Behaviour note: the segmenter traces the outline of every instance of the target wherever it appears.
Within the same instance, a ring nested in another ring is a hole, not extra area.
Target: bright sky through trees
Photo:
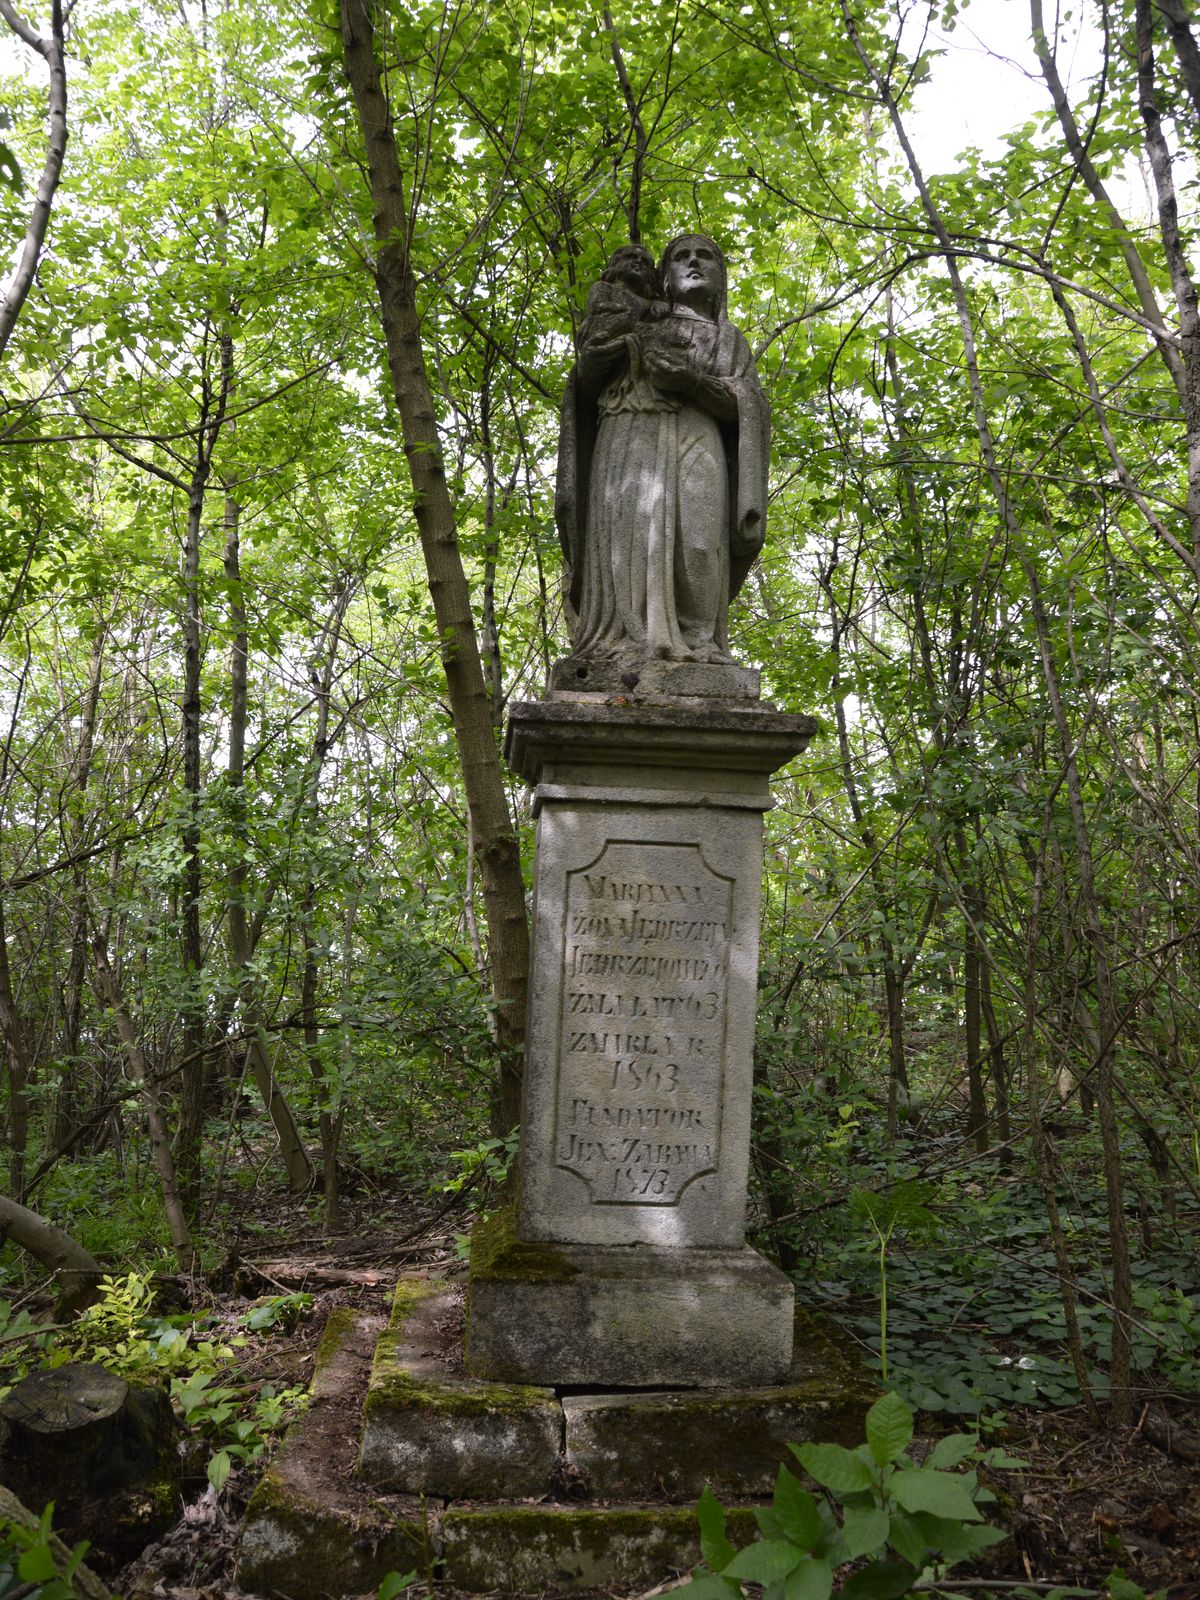
[[[932,63],[929,81],[918,90],[911,125],[918,153],[929,172],[950,170],[964,150],[975,145],[988,157],[999,152],[1006,134],[1048,107],[1047,97],[1030,41],[1030,18],[1027,0],[968,0],[950,30],[934,24],[928,32],[928,45],[943,52]],[[1069,88],[1078,89],[1099,63],[1098,33],[1088,15],[1079,16],[1077,7],[1075,15],[1060,26],[1059,67]],[[915,45],[923,18],[924,8],[914,8],[906,33]],[[1055,7],[1046,5],[1047,28],[1051,27]]]

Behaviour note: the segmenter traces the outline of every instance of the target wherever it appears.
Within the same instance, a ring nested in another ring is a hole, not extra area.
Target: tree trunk
[[[147,1071],[145,1057],[122,999],[116,977],[111,967],[103,938],[97,937],[93,942],[94,969],[93,982],[99,999],[110,1009],[125,1056],[127,1076],[140,1090],[145,1108],[152,1149],[170,1234],[182,1272],[189,1273],[195,1269],[196,1257],[183,1207],[170,1140],[155,1084]]]
[[[205,1012],[202,994],[201,873],[201,625],[199,569],[203,513],[215,446],[221,430],[232,377],[232,338],[227,334],[218,339],[219,369],[215,396],[207,362],[202,375],[203,400],[189,493],[183,571],[184,605],[184,679],[181,706],[185,819],[183,833],[184,875],[182,915],[182,936],[185,991],[181,1011],[183,1058],[190,1063],[182,1075],[178,1150],[179,1176],[185,1191],[198,1179],[201,1131],[205,1108],[206,1075],[204,1050]]]
[[[82,1005],[87,963],[87,880],[83,849],[87,831],[86,797],[91,771],[100,687],[103,671],[106,630],[97,615],[92,647],[88,684],[83,703],[80,732],[72,763],[73,811],[68,837],[68,852],[73,859],[72,874],[74,896],[71,911],[68,965],[63,1003],[62,1072],[56,1095],[50,1143],[58,1150],[69,1146],[77,1117],[77,1079],[82,1019]]]
[[[89,1252],[63,1230],[17,1202],[0,1195],[0,1236],[11,1240],[30,1254],[53,1274],[57,1285],[59,1306],[75,1306],[90,1293],[102,1275],[102,1269]]]
[[[49,71],[49,128],[46,156],[15,274],[0,304],[0,357],[4,353],[34,278],[48,228],[52,204],[61,173],[68,138],[67,119],[67,89],[64,42],[64,16],[62,0],[51,0],[51,32],[49,38],[41,38],[7,0],[0,0],[0,15],[12,31],[45,60]]]
[[[345,64],[365,142],[377,253],[375,276],[392,385],[415,495],[415,512],[437,626],[485,905],[501,1072],[493,1120],[497,1135],[505,1134],[518,1120],[528,966],[528,927],[517,837],[509,813],[462,560],[422,344],[409,242],[411,231],[392,120],[376,57],[372,0],[340,0],[341,28]]]
[[[11,979],[3,902],[0,898],[0,1039],[8,1083],[9,1182],[13,1195],[23,1193],[28,1133],[28,1093],[32,1080],[32,1065],[24,1019],[18,1008]]]
[[[227,919],[231,960],[238,989],[241,1018],[247,1038],[247,1056],[254,1081],[276,1131],[290,1191],[303,1193],[313,1182],[312,1165],[290,1107],[274,1077],[250,966],[254,946],[245,906],[248,879],[245,780],[245,742],[248,701],[248,637],[240,561],[240,509],[233,494],[227,494],[225,504],[225,546],[224,563],[233,633],[230,649],[230,700],[228,774],[233,857],[228,877]]]

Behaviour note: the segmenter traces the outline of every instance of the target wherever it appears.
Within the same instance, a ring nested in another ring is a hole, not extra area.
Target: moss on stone
[[[479,1416],[499,1414],[515,1415],[557,1404],[552,1392],[536,1386],[483,1382],[467,1379],[445,1383],[425,1378],[418,1378],[404,1369],[401,1358],[393,1351],[385,1352],[381,1338],[366,1404],[367,1415],[379,1410],[426,1409],[457,1417]]]
[[[530,1385],[480,1381],[467,1377],[438,1378],[427,1373],[417,1376],[409,1364],[410,1345],[408,1324],[414,1312],[425,1302],[445,1292],[445,1285],[434,1281],[402,1278],[396,1288],[389,1325],[376,1342],[366,1406],[368,1418],[382,1411],[424,1409],[459,1418],[494,1415],[517,1415],[557,1404],[551,1390]]]
[[[323,1374],[336,1358],[342,1345],[355,1328],[360,1312],[353,1306],[335,1307],[328,1316],[317,1347],[314,1363],[314,1379]]]
[[[402,1276],[398,1281],[394,1292],[388,1326],[388,1334],[399,1334],[415,1310],[426,1301],[445,1292],[446,1286],[443,1281]]]
[[[477,1224],[471,1235],[470,1278],[509,1279],[531,1282],[566,1282],[578,1276],[578,1267],[564,1254],[543,1243],[522,1240],[517,1237],[515,1208],[510,1206],[501,1209]]]

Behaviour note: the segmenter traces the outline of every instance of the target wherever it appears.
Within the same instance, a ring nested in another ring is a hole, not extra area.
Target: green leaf
[[[48,1544],[40,1543],[25,1551],[20,1557],[18,1563],[18,1571],[21,1578],[27,1582],[36,1583],[44,1583],[58,1576],[58,1569],[53,1553]]]
[[[690,1600],[730,1600],[730,1596],[741,1596],[742,1591],[739,1585],[710,1572],[700,1572],[675,1592],[681,1596],[687,1595]]]
[[[828,1561],[813,1558],[804,1560],[787,1575],[783,1586],[784,1600],[827,1600],[831,1593],[833,1580],[833,1569]]]
[[[903,1452],[913,1437],[913,1411],[895,1392],[887,1392],[871,1408],[866,1417],[866,1438],[875,1461],[881,1466],[892,1464]]]
[[[917,1520],[902,1510],[892,1514],[889,1532],[889,1544],[907,1562],[918,1569],[923,1567],[930,1552],[928,1543]]]
[[[939,1554],[944,1561],[952,1564],[970,1558],[989,1546],[1003,1541],[1007,1535],[1005,1530],[981,1523],[965,1523],[957,1518],[940,1517],[927,1513],[914,1513],[913,1520],[925,1540],[928,1550]]]
[[[964,1521],[982,1521],[981,1516],[966,1485],[957,1477],[928,1468],[898,1470],[888,1486],[897,1503],[909,1512],[928,1512],[940,1517],[957,1518]]]
[[[1146,1600],[1145,1590],[1134,1581],[1127,1578],[1121,1570],[1117,1569],[1112,1572],[1107,1580],[1108,1593],[1112,1600]]]
[[[777,1475],[772,1508],[776,1514],[777,1526],[784,1537],[803,1549],[811,1550],[819,1540],[823,1530],[816,1500],[787,1468],[781,1464]]]
[[[844,1514],[843,1532],[848,1560],[880,1550],[886,1544],[890,1527],[890,1516],[881,1506],[866,1507],[847,1507]]]
[[[840,1591],[841,1600],[896,1600],[909,1593],[918,1575],[918,1571],[907,1563],[878,1561],[851,1575]]]
[[[392,1600],[417,1581],[417,1573],[413,1571],[403,1575],[393,1570],[386,1574],[379,1588],[377,1595],[377,1600]]]
[[[725,1534],[725,1518],[723,1509],[711,1490],[706,1486],[697,1505],[696,1514],[700,1529],[700,1541],[703,1560],[714,1573],[723,1571],[733,1558],[735,1553]]]
[[[807,1444],[789,1446],[806,1470],[816,1481],[836,1494],[852,1493],[870,1488],[873,1481],[871,1472],[867,1465],[844,1447],[834,1444]]]
[[[731,1562],[723,1568],[723,1576],[746,1580],[766,1585],[785,1577],[806,1557],[790,1541],[760,1540],[747,1546],[736,1554]]]
[[[978,1446],[978,1437],[972,1434],[959,1433],[949,1435],[937,1441],[925,1464],[936,1469],[944,1469],[956,1466]]]
[[[222,1448],[213,1456],[208,1465],[207,1472],[208,1480],[218,1495],[221,1492],[230,1475],[231,1460],[229,1452]]]

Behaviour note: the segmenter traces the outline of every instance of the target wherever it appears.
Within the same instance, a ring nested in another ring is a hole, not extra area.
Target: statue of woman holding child
[[[659,269],[640,245],[620,248],[591,292],[563,410],[556,513],[568,569],[575,658],[606,658],[630,667],[650,659],[728,664],[727,608],[762,545],[766,516],[769,411],[746,340],[726,317],[726,264],[718,246],[704,235],[688,233],[668,244]]]

